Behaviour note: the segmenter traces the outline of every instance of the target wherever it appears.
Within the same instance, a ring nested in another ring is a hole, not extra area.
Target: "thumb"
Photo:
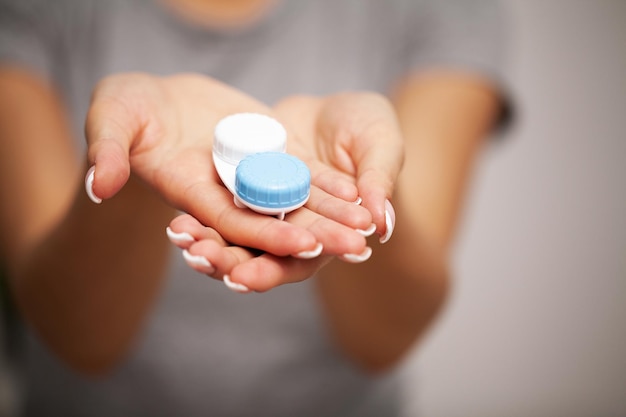
[[[393,209],[389,201],[392,195],[395,184],[404,160],[404,145],[403,138],[394,108],[386,98],[378,94],[364,92],[360,93],[344,93],[330,98],[320,118],[324,123],[326,137],[337,138],[327,143],[328,148],[327,152],[335,162],[350,161],[363,206],[369,210],[378,233],[384,241],[388,240],[394,221]],[[342,165],[349,166],[348,162]]]
[[[133,141],[142,131],[144,124],[140,113],[132,95],[125,93],[129,84],[129,78],[137,77],[134,75],[119,75],[106,78],[97,85],[93,94],[85,126],[85,131],[88,148],[88,162],[91,167],[88,172],[85,180],[87,193],[94,202],[99,203],[103,199],[111,198],[126,184],[130,175],[129,151]]]
[[[383,149],[379,146],[372,145],[359,159],[357,156],[357,179],[356,183],[363,205],[371,213],[373,222],[376,226],[376,231],[385,242],[392,232],[395,216],[390,201],[393,191],[402,163],[402,148]]]

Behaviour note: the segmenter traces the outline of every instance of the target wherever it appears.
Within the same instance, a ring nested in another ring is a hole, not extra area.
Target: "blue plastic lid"
[[[277,152],[263,152],[247,156],[239,164],[236,169],[235,188],[238,197],[245,203],[263,208],[274,209],[294,209],[304,204],[309,197],[311,176],[308,167],[296,157],[285,153]]]

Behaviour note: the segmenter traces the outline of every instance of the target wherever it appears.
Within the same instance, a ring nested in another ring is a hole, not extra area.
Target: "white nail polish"
[[[364,251],[360,254],[345,254],[339,257],[345,261],[352,263],[360,263],[365,261],[371,257],[372,253],[372,248],[370,247],[366,247]]]
[[[95,174],[95,165],[88,170],[88,171],[85,178],[85,186],[87,194],[93,203],[100,204],[102,201],[102,199],[95,195],[94,191],[93,190],[93,185]]]
[[[166,228],[166,233],[169,239],[174,243],[186,243],[193,242],[195,241],[194,237],[190,234],[186,232],[183,232],[179,233],[175,232],[169,227]]]
[[[212,268],[213,266],[209,261],[208,259],[203,256],[199,255],[193,255],[187,250],[183,250],[182,254],[186,261],[193,266],[198,266],[206,268]]]
[[[385,221],[386,226],[386,230],[384,235],[380,237],[379,242],[383,244],[389,241],[393,233],[395,225],[395,213],[392,205],[389,200],[386,200]]]
[[[371,236],[376,230],[376,224],[371,224],[368,228],[364,230],[360,229],[356,229],[356,233],[357,232],[362,235],[362,236],[367,237]]]
[[[223,281],[226,286],[233,291],[240,293],[249,293],[250,289],[246,286],[240,283],[236,283],[232,282],[228,274],[223,276]]]
[[[322,243],[318,243],[314,249],[310,251],[303,251],[296,254],[295,257],[302,259],[312,259],[320,255],[323,249],[323,247]]]

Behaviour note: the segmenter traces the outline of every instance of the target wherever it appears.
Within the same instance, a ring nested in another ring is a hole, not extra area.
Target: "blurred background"
[[[456,257],[455,291],[446,311],[410,365],[412,369],[407,394],[411,416],[439,417],[566,416],[626,416],[626,0],[577,0],[545,1],[505,0],[511,9],[513,35],[511,74],[518,113],[515,128],[488,149],[476,174]]]
[[[477,171],[455,261],[455,291],[446,310],[420,350],[411,359],[406,392],[408,416],[443,417],[561,416],[576,417],[626,416],[626,0],[554,0],[546,1],[504,0],[511,7],[513,39],[510,68],[517,108],[517,122],[504,139],[489,146]],[[7,367],[0,362],[0,416],[10,412],[13,393],[6,381]]]

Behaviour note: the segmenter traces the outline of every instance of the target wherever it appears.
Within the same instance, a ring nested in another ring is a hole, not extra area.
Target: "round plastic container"
[[[242,160],[237,166],[235,184],[236,196],[240,203],[256,211],[264,214],[277,215],[295,210],[305,204],[309,197],[310,189],[310,172],[306,165],[296,157],[285,153],[271,152],[265,152],[251,155]]]

